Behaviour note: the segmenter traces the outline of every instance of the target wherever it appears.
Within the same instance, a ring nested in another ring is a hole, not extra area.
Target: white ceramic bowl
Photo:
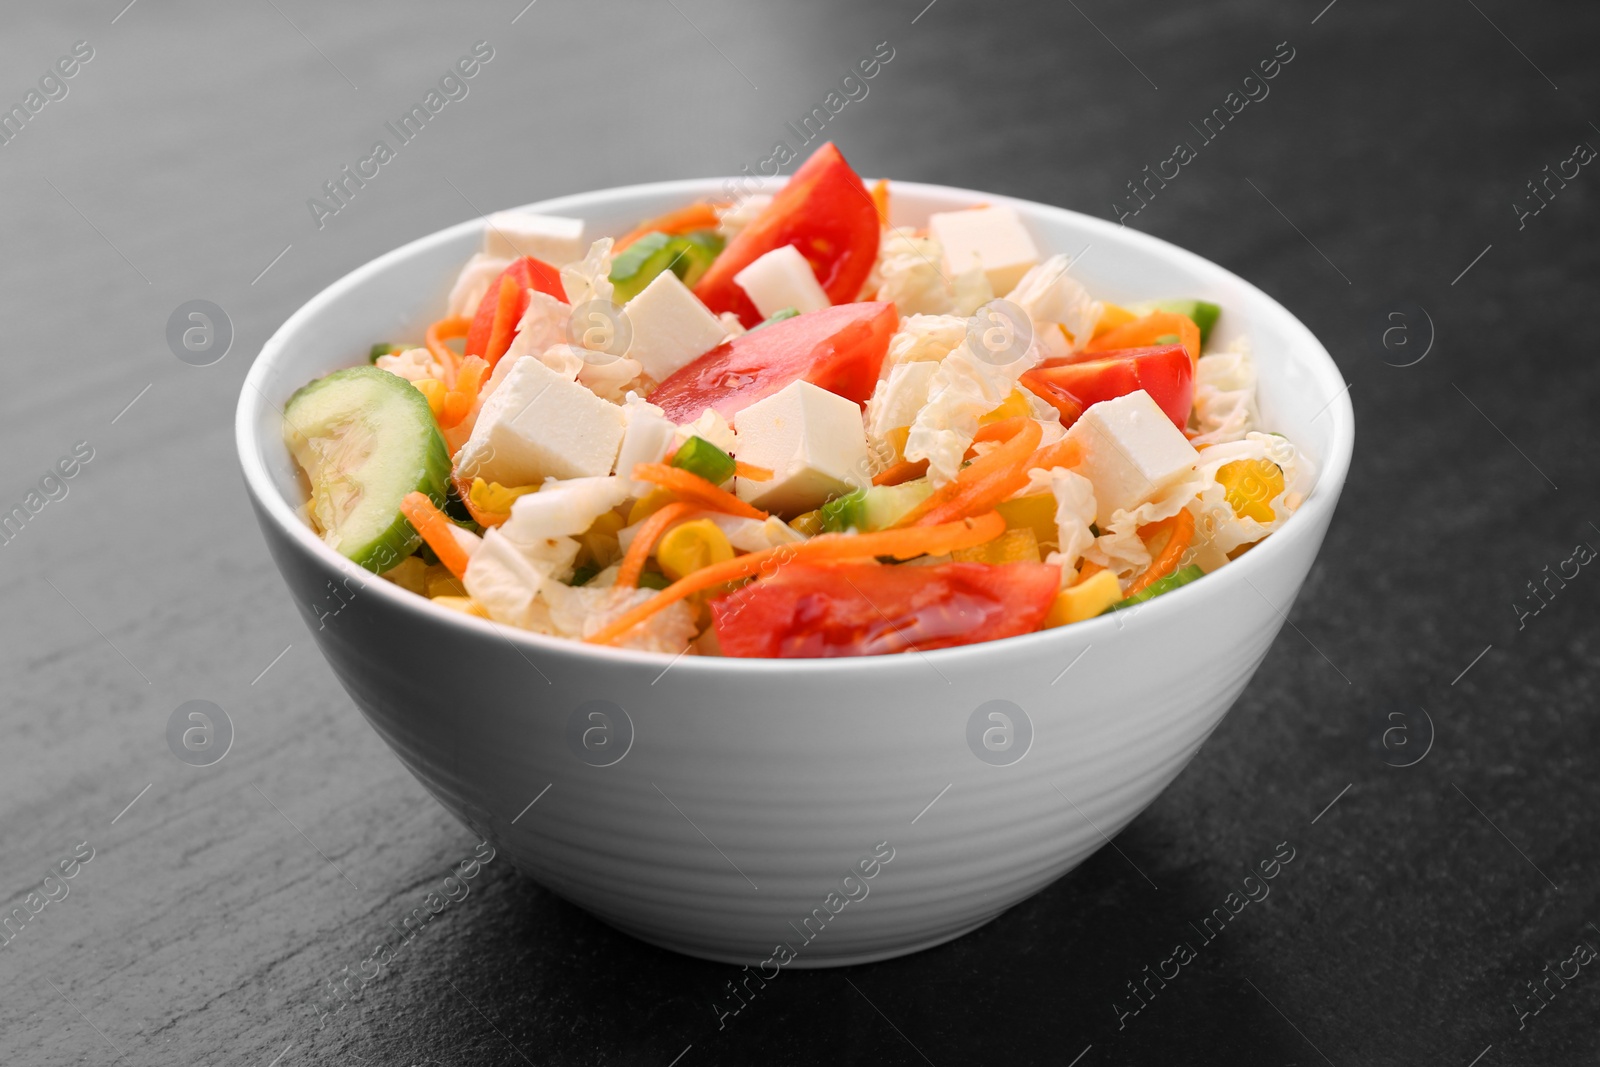
[[[1135,231],[1054,207],[1012,200],[1044,250],[1082,254],[1075,272],[1096,295],[1119,302],[1194,295],[1223,305],[1217,340],[1248,334],[1259,366],[1261,407],[1269,427],[1285,433],[1320,463],[1316,489],[1280,531],[1236,562],[1137,611],[1007,640],[920,654],[808,661],[683,658],[602,648],[515,631],[445,610],[354,567],[324,545],[296,514],[302,493],[280,429],[280,406],[305,381],[361,361],[373,341],[416,336],[439,314],[457,268],[480,245],[481,219],[461,224],[390,252],[331,285],[292,316],[265,345],[242,388],[235,431],[246,482],[270,549],[327,660],[370,723],[438,801],[540,884],[637,938],[696,956],[773,968],[848,965],[912,952],[963,935],[1072,869],[1131,821],[1184,768],[1248,682],[1280,627],[1322,541],[1345,477],[1353,445],[1353,412],[1334,361],[1301,322],[1254,286],[1197,256]],[[587,219],[595,233],[622,233],[640,219],[721,190],[720,180],[660,183],[562,198],[534,208]],[[1002,200],[991,194],[896,181],[892,193],[896,223],[921,223],[929,212]],[[989,701],[1009,701],[1013,732],[987,714]],[[1001,754],[979,759],[983,729]]]

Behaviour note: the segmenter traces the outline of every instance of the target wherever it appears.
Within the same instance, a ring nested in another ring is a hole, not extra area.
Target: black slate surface
[[[1595,466],[1595,172],[1567,161],[1580,141],[1600,147],[1595,7],[1494,1],[980,5],[967,0],[797,5],[511,2],[349,8],[287,0],[251,5],[117,1],[6,12],[0,102],[16,102],[80,39],[94,53],[0,152],[0,306],[8,330],[0,501],[8,508],[81,441],[94,456],[0,553],[4,741],[0,745],[0,884],[13,908],[60,862],[93,850],[68,887],[0,947],[0,1061],[9,1064],[673,1064],[950,1063],[1593,1064],[1600,979],[1588,965],[1544,1003],[1529,993],[1584,940],[1600,949],[1594,672],[1599,581],[1588,566],[1529,595],[1583,544],[1600,546]],[[1117,841],[1150,882],[1110,849],[982,930],[940,949],[871,967],[784,975],[720,1030],[712,1005],[735,971],[641,946],[493,862],[351,1004],[323,1016],[326,985],[362,962],[474,846],[367,729],[314,650],[263,549],[232,458],[232,405],[253,352],[288,314],[334,278],[388,248],[484,210],[599,186],[736,171],[755,162],[857,62],[887,40],[895,57],[828,129],[862,172],[992,189],[1115,218],[1126,187],[1192,131],[1261,61],[1293,53],[1273,81],[1127,223],[1203,254],[1270,291],[1321,336],[1351,383],[1360,443],[1338,518],[1287,627],[1234,711],[1183,775]],[[305,203],[479,39],[495,56],[416,141],[320,230]],[[196,297],[219,303],[236,331],[230,354],[208,368],[180,364],[164,340],[169,313]],[[178,763],[164,740],[169,715],[189,699],[215,701],[234,723],[233,748],[207,769]],[[1191,929],[1284,841],[1296,858],[1213,942]],[[1128,987],[1182,940],[1197,955],[1135,1015]],[[1527,183],[1578,168],[1535,208]]]

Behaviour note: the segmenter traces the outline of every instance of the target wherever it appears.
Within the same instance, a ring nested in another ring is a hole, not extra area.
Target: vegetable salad
[[[937,649],[1063,626],[1143,602],[1218,569],[1275,531],[1305,498],[1315,471],[1290,440],[1262,431],[1248,346],[1210,347],[1219,306],[1181,297],[1125,308],[1094,298],[1072,274],[1069,257],[1040,248],[1017,212],[1002,204],[934,214],[912,227],[889,226],[890,184],[865,184],[832,144],[823,145],[774,195],[683,205],[622,235],[593,237],[582,220],[508,211],[488,218],[483,248],[462,267],[444,314],[418,338],[375,344],[367,361],[305,385],[285,406],[285,437],[306,478],[306,519],[334,550],[442,607],[547,635],[658,652],[753,657],[832,657]]]

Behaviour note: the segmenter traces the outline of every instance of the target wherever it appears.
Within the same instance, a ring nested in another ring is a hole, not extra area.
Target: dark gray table
[[[1580,541],[1596,546],[1596,173],[1570,159],[1579,141],[1600,146],[1595,9],[1486,0],[1130,5],[1091,0],[1026,9],[961,1],[746,7],[700,0],[374,5],[357,12],[295,0],[112,3],[12,9],[0,48],[0,104],[17,103],[81,39],[92,49],[0,150],[0,302],[7,327],[0,511],[18,503],[81,442],[80,462],[0,548],[5,706],[0,757],[0,870],[14,929],[0,952],[0,1062],[7,1064],[649,1064],[972,1063],[1593,1064],[1600,974],[1550,980],[1582,938],[1599,948],[1594,613],[1600,579],[1570,559]],[[883,41],[894,57],[828,128],[862,172],[980,187],[1114,217],[1130,183],[1190,140],[1197,156],[1126,221],[1223,263],[1276,295],[1322,337],[1350,380],[1361,439],[1339,518],[1290,622],[1250,688],[1192,766],[1118,841],[1156,889],[1111,850],[975,934],[920,956],[847,971],[790,974],[719,1030],[712,1006],[734,969],[668,955],[619,935],[494,862],[343,1010],[322,1016],[324,993],[371,954],[475,844],[389,755],[326,670],[270,564],[244,499],[230,435],[234,400],[254,351],[287,314],[337,276],[396,244],[491,208],[599,186],[734,171],[757,160]],[[494,58],[321,229],[307,203],[481,39]],[[1136,1014],[1129,989],[1284,840],[1297,852],[1286,873]],[[173,709],[196,698],[223,707],[236,733],[225,759],[204,769],[180,764],[165,741]],[[206,368],[176,360],[164,336],[173,309],[202,297],[223,307],[235,331],[229,354]],[[1208,144],[1196,127],[1233,92],[1255,94]],[[28,896],[65,860],[68,894],[28,913]],[[1243,80],[1262,61],[1293,52],[1266,87]]]

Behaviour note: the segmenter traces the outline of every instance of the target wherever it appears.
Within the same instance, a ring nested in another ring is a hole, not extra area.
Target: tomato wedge
[[[1037,563],[988,564],[960,562],[921,566],[853,562],[790,564],[738,590],[710,601],[717,637],[724,655],[741,657],[808,658],[876,655],[913,650],[923,651],[993,640],[1034,631],[1041,625],[1060,587],[1060,567]]]
[[[865,403],[875,388],[890,339],[899,324],[895,306],[889,302],[861,302],[822,309],[783,320],[735,338],[702,355],[667,378],[647,398],[664,409],[667,417],[681,425],[712,407],[728,419],[743,409],[800,378],[858,403]]]
[[[1063,424],[1070,427],[1089,406],[1144,389],[1180,430],[1187,425],[1193,398],[1193,363],[1182,343],[1163,346],[1077,353],[1064,359],[1049,360],[1021,375],[1021,383],[1057,408]]]
[[[860,178],[831,141],[818,148],[779,191],[768,208],[730,242],[694,288],[695,293],[714,313],[735,312],[746,327],[753,327],[763,318],[733,277],[757,258],[784,245],[794,245],[806,258],[831,302],[837,305],[855,300],[871,271],[878,252],[880,229],[877,206]]]
[[[478,306],[465,342],[465,354],[483,356],[492,366],[510,345],[515,336],[516,326],[530,302],[526,290],[533,289],[554,297],[565,303],[567,299],[558,269],[530,255],[515,260],[489,287]],[[496,346],[499,350],[490,353],[490,341],[494,334],[502,280],[511,280],[516,286],[516,299],[505,311],[511,318]]]

